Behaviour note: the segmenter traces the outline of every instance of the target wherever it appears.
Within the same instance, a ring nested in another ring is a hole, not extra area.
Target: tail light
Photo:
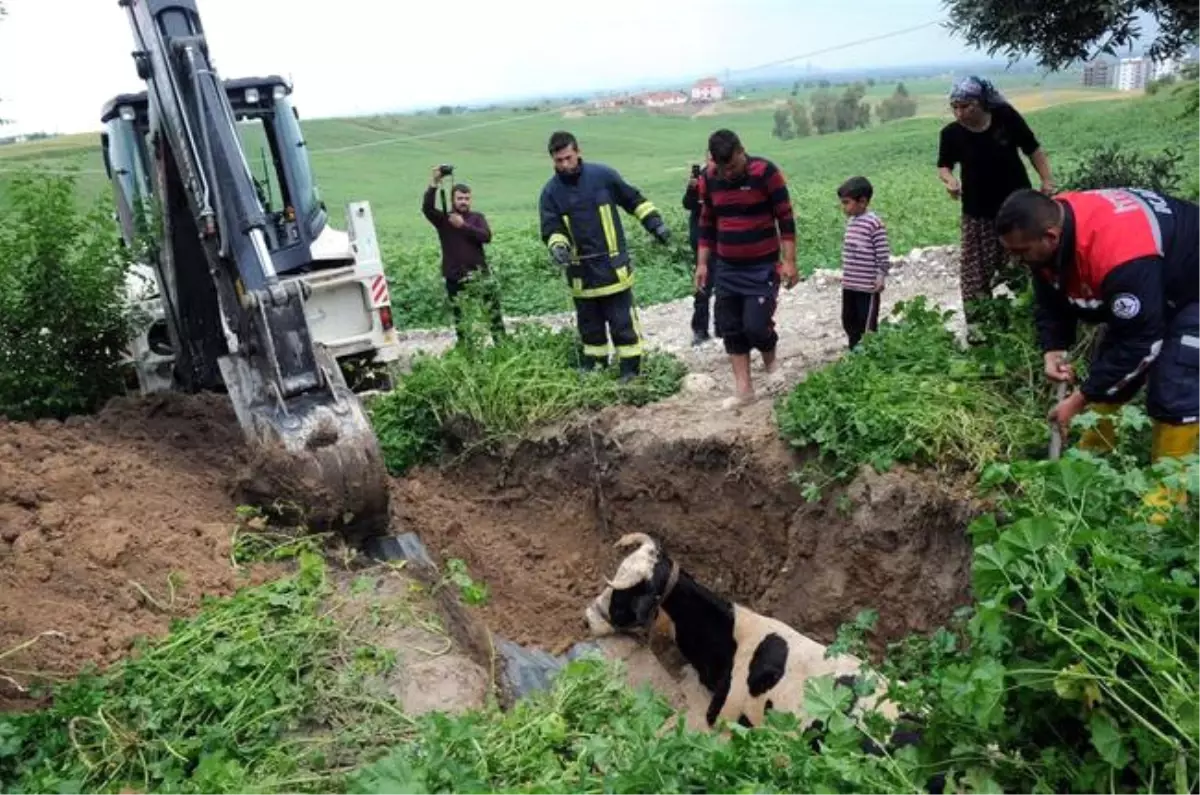
[[[384,332],[392,329],[393,323],[392,310],[390,306],[384,306],[379,309],[379,315]]]

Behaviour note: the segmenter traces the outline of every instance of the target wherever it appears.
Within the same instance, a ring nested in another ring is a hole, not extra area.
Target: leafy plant
[[[469,574],[465,561],[458,558],[450,558],[446,563],[446,573],[442,581],[448,582],[458,587],[463,601],[471,605],[483,605],[488,601],[489,595],[488,586],[484,583],[474,581]]]
[[[948,468],[965,468],[979,473],[991,461],[1023,457],[1045,438],[1044,410],[1035,404],[1044,389],[1034,375],[1041,372],[1040,357],[1024,333],[1002,330],[1002,323],[990,322],[993,344],[961,351],[946,324],[950,314],[929,308],[923,296],[895,306],[896,319],[881,323],[878,333],[867,335],[857,349],[834,364],[810,375],[777,404],[776,415],[781,435],[797,448],[815,448],[817,461],[832,471],[825,479],[850,477],[863,463],[885,470],[897,462]],[[821,472],[809,469],[807,492],[813,500],[820,494]],[[1015,312],[1008,300],[989,307],[994,314]]]
[[[1183,155],[1172,148],[1156,153],[1145,153],[1123,147],[1118,141],[1086,151],[1080,156],[1077,164],[1063,175],[1062,182],[1064,187],[1073,190],[1087,190],[1118,187],[1137,187],[1174,195],[1179,187],[1181,178],[1180,169],[1183,162]]]
[[[71,176],[22,174],[14,177],[10,185],[10,206],[0,218],[0,414],[12,419],[63,418],[73,413],[90,412],[125,388],[117,365],[129,331],[129,316],[123,300],[124,277],[130,260],[111,222],[100,208],[85,213],[77,209]]]

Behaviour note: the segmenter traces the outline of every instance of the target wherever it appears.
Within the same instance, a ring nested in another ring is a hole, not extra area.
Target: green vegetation
[[[685,369],[679,359],[655,352],[644,358],[642,378],[620,385],[613,368],[583,375],[576,370],[579,360],[578,337],[573,328],[555,331],[533,323],[519,326],[497,345],[479,348],[461,346],[440,357],[420,356],[394,390],[373,400],[369,411],[389,469],[395,474],[432,459],[449,447],[484,447],[563,418],[576,411],[616,404],[639,405],[669,396],[679,389]]]
[[[977,474],[991,462],[1033,455],[1048,442],[1044,408],[1050,389],[1043,385],[1041,355],[1027,334],[993,331],[991,345],[960,351],[946,326],[950,313],[928,309],[923,296],[894,308],[900,319],[882,322],[878,333],[867,335],[858,348],[835,365],[808,375],[802,389],[795,390],[779,402],[777,420],[781,433],[795,448],[814,448],[820,455],[805,475],[808,498],[817,499],[824,481],[852,477],[866,462],[882,470],[897,462],[954,470],[966,469]],[[1021,311],[1007,301],[994,301],[989,308],[993,315]]]
[[[72,179],[66,176],[22,176],[12,181],[10,207],[0,215],[0,414],[14,420],[47,417],[63,418],[69,414],[92,411],[124,388],[117,365],[126,337],[129,318],[123,303],[123,280],[128,261],[111,220],[98,208],[85,213],[77,207]]]

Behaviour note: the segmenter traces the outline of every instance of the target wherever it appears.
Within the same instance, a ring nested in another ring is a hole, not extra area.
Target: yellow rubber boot
[[[1087,409],[1096,412],[1100,417],[1095,427],[1087,429],[1083,432],[1077,445],[1078,449],[1084,450],[1099,455],[1112,452],[1115,447],[1117,439],[1115,426],[1111,416],[1119,411],[1122,404],[1116,403],[1093,403],[1088,405]]]
[[[1197,452],[1200,447],[1200,424],[1195,423],[1183,424],[1174,424],[1154,420],[1152,426],[1151,461],[1156,462],[1164,458],[1181,458]],[[1144,504],[1153,509],[1154,513],[1149,518],[1150,522],[1160,525],[1166,523],[1171,506],[1181,507],[1186,504],[1187,496],[1186,490],[1169,488],[1161,484],[1143,499]]]

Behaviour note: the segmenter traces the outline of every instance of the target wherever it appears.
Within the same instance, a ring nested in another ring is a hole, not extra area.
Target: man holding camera
[[[443,209],[435,207],[434,196],[445,178],[452,175],[454,169],[448,165],[441,165],[433,168],[431,179],[423,198],[422,213],[437,231],[442,252],[442,273],[454,316],[456,336],[461,342],[463,335],[461,309],[458,296],[470,281],[477,281],[481,286],[481,293],[491,319],[491,331],[493,342],[497,341],[505,332],[498,288],[489,271],[483,246],[491,241],[491,231],[484,215],[471,209],[472,195],[469,186],[460,182],[452,187],[452,211],[447,211],[443,192]]]
[[[687,183],[681,204],[689,213],[689,242],[692,253],[693,269],[697,261],[699,236],[699,225],[701,210],[698,189],[699,178],[703,167],[694,163],[691,168],[691,175]],[[694,295],[694,305],[691,326],[693,333],[692,346],[699,346],[712,339],[709,330],[713,280],[711,277],[706,283],[698,287]],[[712,165],[711,156],[706,156],[706,165]]]
[[[633,274],[618,207],[633,216],[665,246],[670,235],[658,209],[608,165],[583,161],[574,135],[561,130],[550,137],[548,148],[556,172],[543,187],[539,201],[541,236],[555,262],[565,270],[576,308],[578,330],[583,344],[583,369],[591,370],[608,362],[610,335],[619,360],[621,382],[627,382],[640,374],[643,349],[639,323],[633,295]]]

